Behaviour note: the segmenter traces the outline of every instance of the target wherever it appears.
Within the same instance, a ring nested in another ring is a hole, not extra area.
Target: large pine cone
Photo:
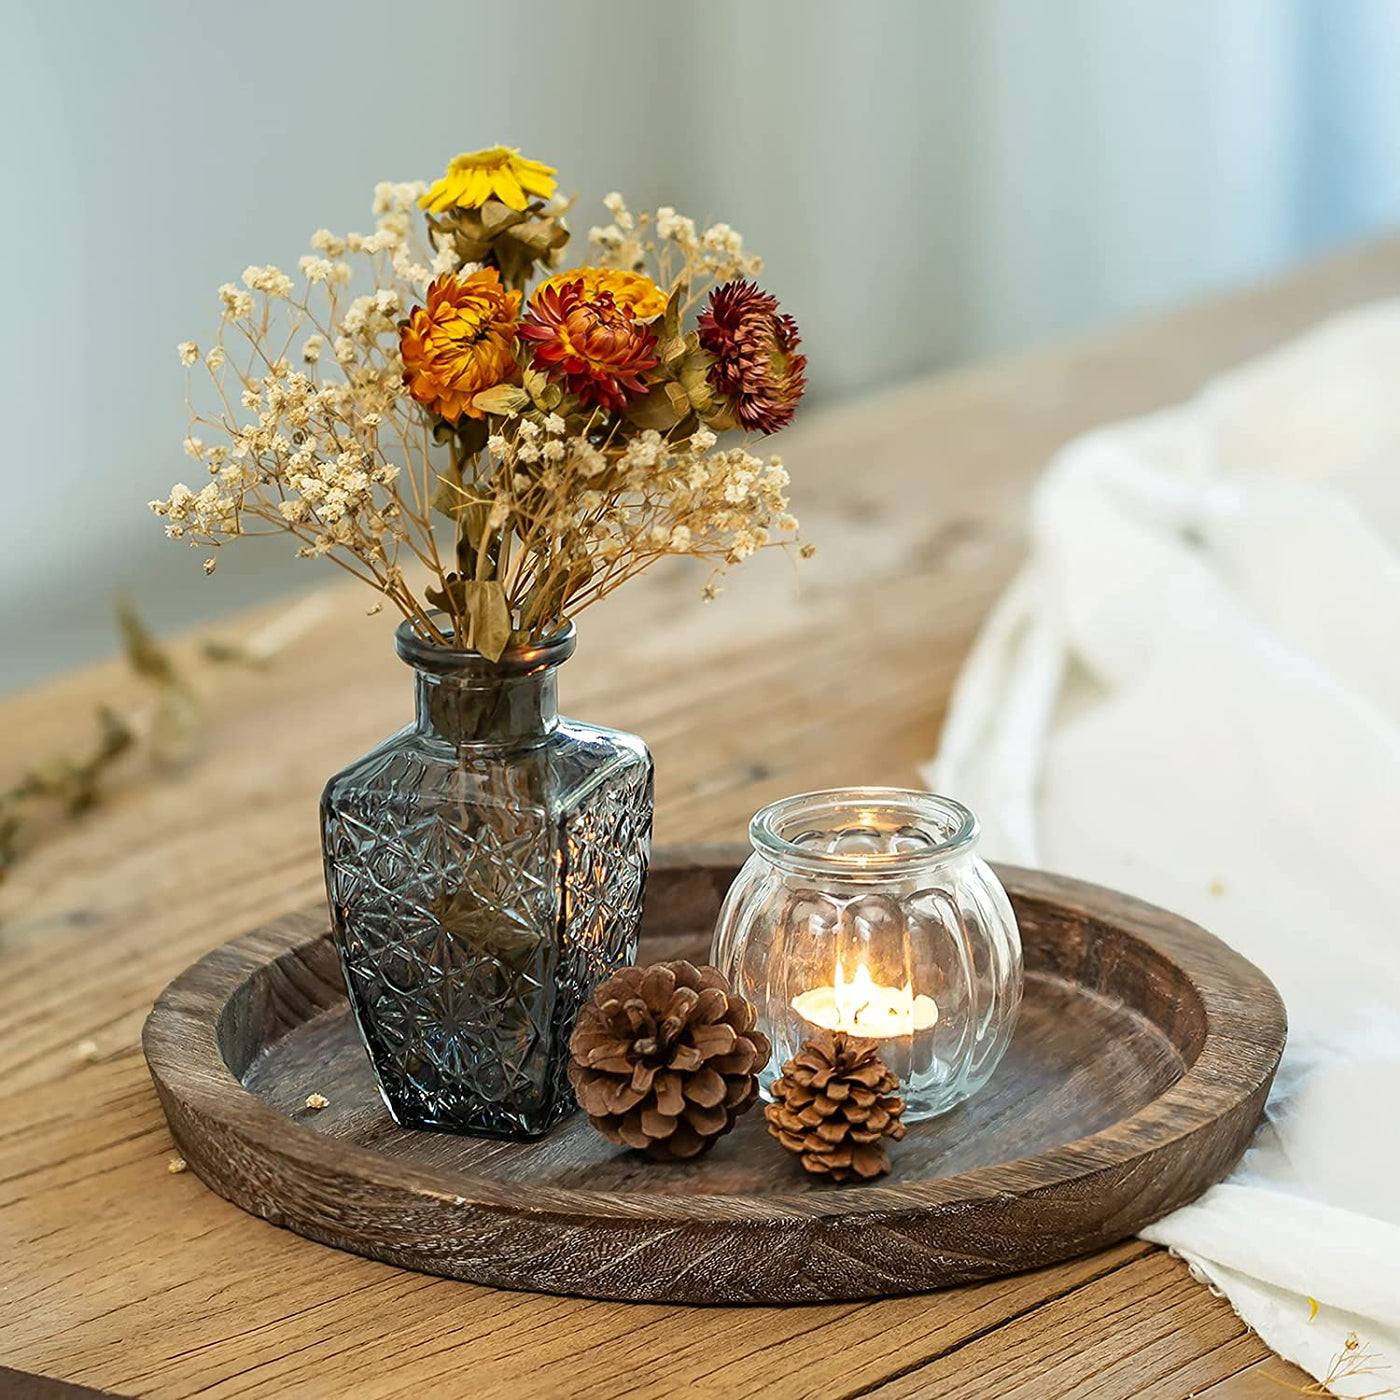
[[[907,1131],[900,1118],[906,1105],[897,1095],[899,1078],[884,1065],[874,1043],[837,1032],[824,1032],[804,1042],[799,1053],[787,1062],[771,1090],[774,1101],[764,1108],[770,1133],[799,1157],[807,1172],[829,1175],[833,1180],[870,1179],[889,1170],[889,1161],[882,1139],[901,1140]]]
[[[594,1126],[611,1141],[644,1151],[655,1160],[690,1159],[710,1147],[757,1098],[757,1074],[766,1064],[772,1051],[766,1037],[755,1029],[755,1008],[732,992],[719,970],[678,961],[641,968],[623,968],[601,984],[580,1013],[571,1042],[570,1080],[579,1103]]]

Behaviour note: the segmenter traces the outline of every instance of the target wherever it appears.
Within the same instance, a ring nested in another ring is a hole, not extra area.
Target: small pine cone
[[[774,1101],[764,1108],[770,1133],[799,1157],[807,1172],[829,1175],[834,1181],[874,1178],[889,1170],[889,1162],[882,1139],[899,1140],[905,1136],[904,1103],[897,1095],[899,1080],[882,1062],[874,1043],[837,1032],[823,1032],[804,1042],[798,1054],[788,1061],[771,1090]]]
[[[719,970],[678,961],[641,968],[623,968],[601,984],[580,1013],[571,1042],[569,1077],[579,1103],[595,1128],[611,1141],[641,1150],[660,1161],[694,1157],[710,1147],[757,1098],[757,1075],[769,1059],[771,1048],[765,1036],[754,1028],[757,1014],[747,1001],[733,993]]]

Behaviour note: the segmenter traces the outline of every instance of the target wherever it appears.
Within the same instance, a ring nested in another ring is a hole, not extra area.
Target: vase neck
[[[419,733],[461,746],[506,747],[543,740],[558,724],[556,667],[548,667],[529,675],[482,678],[459,678],[418,670],[415,679],[416,703],[416,727]]]
[[[405,622],[395,634],[398,654],[415,669],[416,727],[418,733],[462,747],[502,748],[542,741],[558,724],[556,673],[559,665],[573,653],[575,639],[572,625],[543,642],[509,648],[495,663],[474,652],[427,642]],[[436,614],[433,620],[450,634],[450,627]]]

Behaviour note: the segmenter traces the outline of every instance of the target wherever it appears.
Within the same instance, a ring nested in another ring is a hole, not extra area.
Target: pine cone
[[[660,1161],[694,1157],[710,1147],[757,1098],[757,1076],[772,1052],[767,1038],[754,1028],[757,1014],[747,1001],[732,993],[719,970],[678,961],[641,968],[624,968],[603,982],[581,1011],[572,1037],[569,1077],[579,1103],[594,1126],[611,1141],[641,1150]]]
[[[907,1129],[900,1119],[906,1105],[896,1094],[899,1078],[884,1065],[873,1042],[847,1036],[844,1032],[823,1032],[804,1042],[799,1053],[787,1062],[771,1091],[775,1101],[764,1108],[769,1130],[789,1150],[798,1154],[807,1172],[829,1175],[834,1181],[872,1178],[889,1171],[889,1161],[881,1139],[902,1140]]]

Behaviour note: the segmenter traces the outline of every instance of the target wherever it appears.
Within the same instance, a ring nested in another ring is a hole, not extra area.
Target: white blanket
[[[1091,433],[1058,453],[1035,494],[1030,560],[988,621],[956,688],[939,755],[924,774],[931,786],[965,800],[983,818],[985,853],[1120,888],[1197,920],[1267,971],[1290,1013],[1289,1043],[1262,1130],[1229,1180],[1144,1233],[1181,1254],[1271,1346],[1321,1379],[1354,1333],[1382,1372],[1335,1383],[1336,1394],[1359,1395],[1400,1383],[1400,303],[1381,303],[1327,323],[1279,351],[1217,380],[1188,405]]]

